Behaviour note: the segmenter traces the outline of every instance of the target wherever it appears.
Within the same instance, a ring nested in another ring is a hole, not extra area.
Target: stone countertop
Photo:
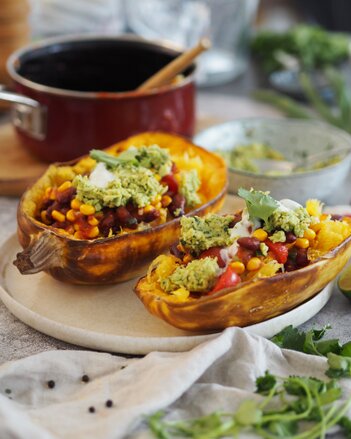
[[[60,341],[40,333],[24,324],[8,312],[4,305],[0,301],[0,364],[9,360],[14,360],[44,351],[56,349],[82,349],[82,348]],[[255,104],[245,99],[234,99],[230,97],[200,93],[198,105],[201,109],[200,115],[203,120],[212,118],[212,121],[228,120],[239,117],[260,116],[275,116],[274,112],[261,105]],[[335,290],[333,296],[325,307],[313,318],[304,324],[302,328],[319,327],[331,323],[332,327],[328,334],[329,337],[336,337],[344,341],[351,339],[351,303]],[[0,197],[0,246],[16,229],[16,211],[18,200],[13,198]],[[346,204],[351,197],[346,190],[341,190],[336,199],[338,203]],[[349,181],[346,187],[351,187]]]

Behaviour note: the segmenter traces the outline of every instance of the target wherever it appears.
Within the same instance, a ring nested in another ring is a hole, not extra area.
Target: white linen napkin
[[[154,352],[141,359],[127,359],[107,354],[82,351],[50,351],[5,364],[0,367],[0,439],[51,439],[55,438],[74,439],[116,439],[126,437],[151,437],[146,431],[144,417],[164,408],[170,407],[175,417],[196,417],[217,410],[234,410],[243,399],[260,397],[254,393],[256,378],[269,369],[272,373],[283,377],[290,375],[305,375],[325,379],[326,359],[287,350],[282,350],[264,338],[248,334],[245,330],[230,327],[216,338],[202,344],[190,351],[181,353],[166,353]],[[346,382],[349,394],[351,388]]]

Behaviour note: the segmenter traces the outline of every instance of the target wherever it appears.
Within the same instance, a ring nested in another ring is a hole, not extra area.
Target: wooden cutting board
[[[10,122],[0,126],[0,195],[18,196],[22,194],[26,188],[34,182],[47,168],[47,164],[40,161],[32,156],[21,144],[20,140]]]

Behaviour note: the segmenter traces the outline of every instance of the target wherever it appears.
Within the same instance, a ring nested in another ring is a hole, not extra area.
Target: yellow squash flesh
[[[145,276],[136,285],[135,291],[149,312],[178,328],[191,331],[219,330],[232,326],[238,326],[242,327],[267,320],[283,313],[310,299],[335,278],[345,265],[351,256],[351,237],[349,237],[338,246],[306,267],[294,271],[278,274],[268,278],[257,279],[240,284],[236,287],[222,290],[214,294],[195,299],[180,300],[173,296],[163,292],[161,288],[155,288],[155,284],[151,284]]]
[[[149,229],[106,238],[91,240],[79,240],[50,226],[45,225],[34,218],[47,186],[58,185],[72,175],[73,167],[83,163],[79,158],[76,162],[52,165],[42,177],[23,195],[18,208],[18,237],[24,251],[18,254],[15,264],[23,275],[44,271],[59,280],[76,284],[107,284],[125,281],[142,274],[153,259],[179,238],[180,219],[175,219]],[[120,152],[132,146],[140,147],[156,144],[163,148],[167,148],[180,170],[189,163],[194,167],[199,160],[204,164],[201,170],[201,185],[199,193],[203,204],[187,214],[203,216],[208,213],[218,211],[222,206],[226,192],[227,182],[226,166],[222,159],[179,136],[154,132],[134,136],[105,150],[107,152]]]

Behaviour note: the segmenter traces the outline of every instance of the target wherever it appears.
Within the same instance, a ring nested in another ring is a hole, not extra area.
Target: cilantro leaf
[[[351,439],[351,420],[345,416],[343,416],[339,421],[338,423],[342,428],[346,438],[349,439]]]
[[[258,191],[251,189],[250,191],[243,188],[239,188],[238,195],[244,199],[249,213],[250,219],[257,218],[261,219],[266,222],[273,212],[277,209],[279,205],[277,201],[266,193]]]
[[[327,354],[329,368],[326,372],[327,376],[336,378],[341,377],[351,377],[351,357],[347,357],[339,355],[332,353]]]
[[[264,394],[268,393],[271,389],[275,387],[277,382],[276,378],[266,370],[264,376],[261,376],[256,379],[256,384],[257,388],[256,393]]]
[[[306,338],[304,333],[300,333],[297,328],[295,328],[291,325],[289,325],[271,339],[271,341],[279,346],[279,347],[289,349],[295,350],[301,352],[303,352],[304,343]]]
[[[273,421],[273,422],[268,423],[267,428],[269,432],[274,434],[276,438],[277,437],[281,437],[284,438],[289,437],[295,435],[298,431],[298,423],[295,421]]]
[[[351,357],[351,342],[348,342],[344,344],[341,349],[340,355],[347,357]]]

